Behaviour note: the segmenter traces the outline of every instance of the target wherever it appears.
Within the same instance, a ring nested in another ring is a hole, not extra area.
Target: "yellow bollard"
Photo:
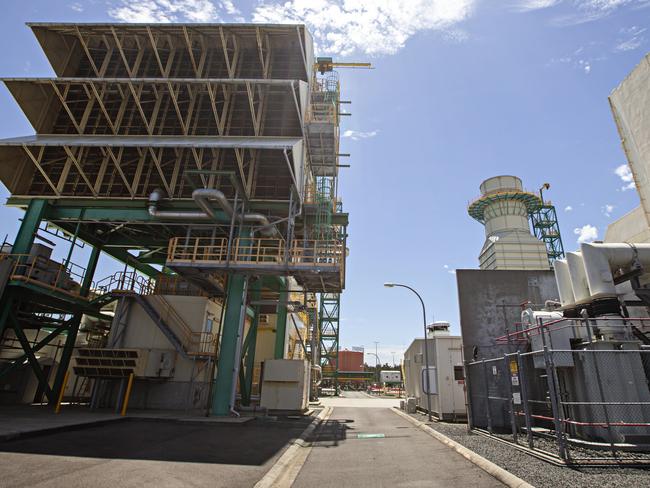
[[[121,416],[125,416],[126,414],[127,409],[130,396],[132,388],[134,378],[134,374],[132,372],[129,376],[129,378],[128,383],[123,402],[123,404],[121,412]]]
[[[55,410],[55,414],[56,414],[60,413],[61,405],[68,380],[69,376],[69,371],[66,371],[59,395],[56,405]]]

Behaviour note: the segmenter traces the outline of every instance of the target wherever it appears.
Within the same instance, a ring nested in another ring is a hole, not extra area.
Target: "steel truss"
[[[332,381],[335,388],[338,386],[338,369],[339,335],[340,301],[340,294],[334,293],[324,293],[320,295],[319,328],[320,351],[319,356],[324,379]]]

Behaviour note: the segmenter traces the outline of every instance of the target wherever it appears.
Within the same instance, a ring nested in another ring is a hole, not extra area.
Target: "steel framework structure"
[[[75,24],[35,23],[30,25],[56,74],[56,78],[8,78],[2,79],[34,128],[37,135],[0,140],[0,179],[11,192],[10,204],[27,210],[7,263],[21,263],[29,252],[42,221],[93,247],[91,259],[75,296],[12,276],[0,301],[0,332],[9,326],[18,334],[30,324],[38,324],[45,312],[62,314],[67,318],[56,331],[68,330],[65,350],[50,398],[56,397],[71,354],[81,313],[99,314],[108,299],[96,296],[91,280],[101,251],[156,279],[160,274],[151,264],[167,266],[208,294],[225,302],[212,411],[220,416],[229,414],[239,371],[243,400],[250,399],[255,333],[237,343],[242,307],[255,317],[260,313],[278,313],[278,338],[286,326],[288,276],[294,276],[305,292],[339,295],[344,287],[347,216],[337,197],[339,118],[339,83],[334,74],[316,74],[311,37],[303,25],[191,24]],[[197,189],[218,191],[229,204],[208,203],[214,207],[203,211],[192,196]],[[34,354],[36,348],[20,340],[41,384],[47,386]],[[329,194],[315,197],[318,178],[327,178]],[[275,306],[250,306],[260,295],[279,303]],[[256,227],[245,217],[251,215],[270,224]],[[284,349],[283,340],[277,339],[276,352]],[[21,293],[30,289],[29,302]],[[272,228],[273,237],[262,234]]]

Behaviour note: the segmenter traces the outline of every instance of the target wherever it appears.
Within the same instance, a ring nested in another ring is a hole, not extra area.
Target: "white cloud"
[[[515,10],[524,12],[527,11],[537,10],[551,7],[558,4],[563,0],[521,0],[514,5]]]
[[[83,5],[78,2],[76,2],[71,4],[70,3],[69,8],[72,10],[78,12],[83,12],[84,8]]]
[[[305,23],[313,34],[317,51],[343,56],[358,52],[371,56],[393,54],[404,47],[409,38],[422,31],[435,31],[451,33],[454,39],[455,26],[470,16],[478,0],[290,0],[283,3],[264,1],[254,9],[252,18],[254,22],[271,23],[280,22]]]
[[[621,188],[622,191],[626,191],[628,190],[635,189],[635,184],[633,175],[628,165],[626,164],[622,164],[615,169],[614,172],[621,180],[625,184]]]
[[[606,204],[602,207],[602,211],[605,216],[609,218],[615,207],[615,206],[610,204]]]
[[[457,272],[453,269],[450,269],[449,265],[446,264],[442,267],[450,274],[455,275],[456,273]]]
[[[624,52],[634,50],[640,47],[646,40],[643,34],[647,29],[636,26],[630,26],[632,27],[620,29],[620,33],[621,37],[617,40],[617,44],[614,48],[614,51],[619,52]]]
[[[643,7],[648,5],[648,0],[560,0],[555,4],[572,4],[575,8],[573,12],[556,18],[554,23],[558,25],[574,25],[594,21],[600,19],[609,15],[618,9],[625,6],[632,6]]]
[[[176,22],[180,21],[195,22],[213,22],[221,19],[218,11],[223,11],[231,15],[240,13],[231,0],[222,0],[215,2],[208,0],[119,0],[108,12],[109,16],[120,21],[129,22],[142,22],[146,23],[161,22]]]
[[[569,212],[573,210],[573,207],[569,205],[564,208],[565,213],[566,212]]]
[[[364,131],[345,130],[342,135],[342,137],[351,139],[355,141],[362,139],[365,139],[374,137],[378,134],[378,130],[364,132]]]
[[[598,231],[596,227],[589,224],[587,224],[579,228],[575,228],[574,232],[578,237],[577,242],[579,243],[590,242],[598,238]]]

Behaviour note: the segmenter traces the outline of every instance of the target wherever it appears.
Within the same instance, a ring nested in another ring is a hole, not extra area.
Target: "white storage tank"
[[[457,420],[466,418],[464,386],[464,374],[461,349],[461,336],[431,334],[427,340],[428,344],[430,390],[431,406],[432,414],[442,420]],[[424,348],[424,339],[415,339],[404,353],[404,361],[403,366],[406,397],[413,397],[418,408],[427,411],[426,371]]]

